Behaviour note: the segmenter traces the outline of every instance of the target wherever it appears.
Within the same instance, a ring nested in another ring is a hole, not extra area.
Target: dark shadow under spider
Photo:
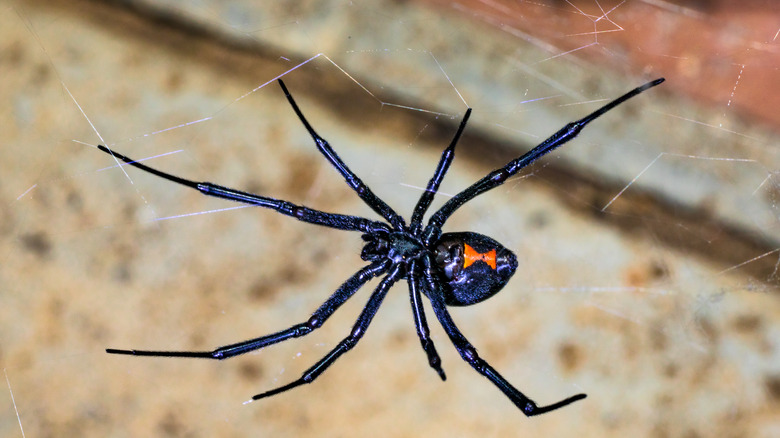
[[[491,381],[527,416],[539,415],[562,407],[587,397],[579,394],[546,406],[539,406],[512,385],[481,357],[451,319],[447,306],[464,306],[481,302],[501,290],[517,269],[517,259],[513,253],[491,238],[474,232],[442,233],[442,226],[457,209],[475,197],[504,183],[507,179],[552,150],[573,139],[590,122],[634,96],[663,82],[662,77],[634,89],[581,119],[568,124],[530,151],[487,175],[450,199],[430,217],[427,225],[423,227],[422,221],[454,157],[455,147],[466,125],[472,109],[467,110],[451,143],[444,151],[433,175],[415,207],[409,225],[350,170],[326,141],[315,132],[298,107],[282,81],[278,81],[291,106],[315,142],[318,149],[363,201],[387,222],[376,221],[356,216],[330,213],[205,182],[195,182],[152,168],[100,145],[99,149],[126,163],[162,178],[197,190],[206,195],[268,208],[305,222],[343,230],[362,232],[364,242],[361,258],[369,263],[342,284],[306,321],[272,334],[221,347],[211,351],[158,351],[106,349],[107,353],[142,356],[189,357],[221,360],[262,348],[292,338],[304,336],[318,328],[361,287],[374,277],[386,274],[373,292],[349,334],[333,349],[293,382],[254,396],[253,400],[265,398],[313,381],[361,339],[391,286],[400,279],[407,279],[416,331],[431,366],[442,379],[446,378],[429,332],[422,301],[422,294],[428,298],[435,315],[462,358],[478,372]]]

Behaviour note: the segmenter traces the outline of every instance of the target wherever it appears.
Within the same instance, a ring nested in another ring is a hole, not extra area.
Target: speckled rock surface
[[[9,2],[0,19],[0,66],[3,70],[0,165],[0,363],[8,387],[0,401],[0,436],[30,436],[572,436],[774,436],[780,427],[780,303],[771,278],[748,276],[728,259],[665,243],[650,207],[612,213],[635,219],[636,231],[614,226],[600,209],[608,199],[594,198],[557,179],[567,148],[456,213],[448,230],[474,230],[494,237],[519,255],[520,269],[504,292],[477,306],[453,310],[453,316],[484,358],[533,399],[545,404],[583,391],[590,397],[563,410],[529,420],[461,360],[430,314],[431,327],[449,379],[443,384],[428,366],[415,334],[405,284],[394,287],[362,342],[313,384],[262,402],[241,404],[255,394],[294,379],[346,335],[376,281],[359,293],[315,335],[223,362],[109,356],[104,348],[207,349],[279,330],[304,320],[345,279],[361,266],[360,236],[311,226],[259,209],[234,207],[131,169],[123,170],[92,146],[104,142],[135,158],[160,156],[148,161],[173,173],[285,199],[329,211],[372,215],[320,156],[274,82],[248,93],[309,58],[272,40],[266,52],[241,49],[200,33],[177,30],[101,3]],[[403,94],[369,88],[383,102],[427,110],[413,111],[380,103],[324,58],[317,58],[284,77],[310,121],[352,168],[386,201],[407,217],[465,109],[443,76],[445,100],[411,100],[413,80]],[[481,125],[502,124],[500,112],[474,95],[467,100],[475,108],[474,133],[467,131],[441,195],[453,194],[501,163],[503,155],[478,135]],[[643,110],[664,96],[648,94],[614,117],[659,117]],[[335,6],[373,18],[369,24],[405,27],[399,18],[383,20],[379,3],[363,9]],[[682,241],[700,237],[672,217],[661,224]],[[406,55],[402,44],[384,62],[408,63],[431,56]],[[594,135],[580,140],[580,154],[601,154],[591,144],[610,144]],[[380,58],[381,46],[371,46],[361,54],[366,65]],[[626,144],[643,144],[642,132],[620,131]],[[311,39],[300,25],[298,35],[315,48],[329,44]],[[689,129],[689,124],[673,120],[668,129]],[[764,211],[746,209],[745,215],[762,219]],[[451,78],[456,87],[479,79]],[[572,114],[586,113],[593,107],[581,103]],[[627,163],[638,174],[647,161]],[[741,163],[718,168],[739,173]],[[565,115],[541,125],[566,123]],[[565,103],[578,103],[603,97],[589,96]],[[364,74],[357,82],[380,84]],[[777,230],[769,218],[762,231]],[[250,40],[265,41],[257,28]]]

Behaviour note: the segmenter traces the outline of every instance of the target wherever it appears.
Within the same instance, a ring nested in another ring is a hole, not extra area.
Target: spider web
[[[1,436],[80,435],[231,435],[364,436],[384,430],[388,436],[559,434],[583,433],[598,436],[636,434],[769,436],[777,427],[780,375],[777,339],[780,233],[778,129],[778,10],[770,2],[700,3],[626,0],[436,2],[389,4],[381,2],[192,2],[12,2],[0,10],[4,95],[0,238],[0,355],[8,389],[0,411]],[[429,310],[428,319],[449,379],[443,384],[427,366],[413,330],[405,283],[395,286],[362,342],[312,385],[242,407],[247,397],[294,379],[346,335],[376,281],[368,285],[314,335],[223,362],[107,356],[103,348],[206,349],[279,330],[305,319],[340,283],[360,267],[358,237],[212,199],[117,164],[93,147],[101,143],[172,173],[276,197],[320,209],[374,217],[319,155],[273,80],[282,76],[313,126],[374,191],[407,218],[467,106],[475,111],[433,208],[492,169],[521,154],[566,123],[658,75],[668,80],[590,125],[578,139],[457,212],[444,231],[472,230],[491,236],[519,254],[520,270],[502,293],[478,306],[452,310],[457,323],[486,359],[531,398],[543,404],[585,391],[589,399],[530,421],[459,358]]]

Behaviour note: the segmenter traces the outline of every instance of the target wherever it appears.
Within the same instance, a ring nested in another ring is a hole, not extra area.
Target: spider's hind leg
[[[429,364],[438,374],[443,381],[446,380],[446,375],[441,365],[441,360],[430,337],[429,329],[425,315],[421,295],[421,272],[417,266],[417,261],[412,261],[408,276],[408,281],[410,293],[410,298],[416,330],[424,351],[426,352]]]
[[[252,401],[276,395],[304,384],[311,383],[342,355],[354,347],[362,337],[380,306],[388,291],[393,284],[404,275],[399,265],[394,265],[389,274],[385,276],[372,294],[349,334],[332,350],[324,357],[304,372],[300,378],[283,386],[253,396]]]
[[[182,357],[212,359],[222,360],[256,350],[293,338],[304,336],[318,328],[345,302],[361,287],[371,279],[387,271],[389,263],[383,262],[377,262],[364,267],[345,282],[317,309],[307,321],[295,325],[287,329],[271,334],[229,345],[219,347],[211,351],[163,351],[106,349],[106,353],[113,354],[159,357]]]
[[[510,383],[491,366],[478,355],[476,350],[460,331],[455,324],[446,308],[444,301],[432,274],[430,261],[425,258],[425,283],[428,290],[433,309],[439,321],[462,358],[478,372],[490,380],[528,417],[543,414],[565,406],[582,399],[586,398],[586,394],[579,394],[546,406],[539,406]]]

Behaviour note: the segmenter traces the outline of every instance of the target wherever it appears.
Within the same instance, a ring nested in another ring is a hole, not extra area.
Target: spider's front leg
[[[449,199],[442,207],[431,216],[423,234],[423,241],[428,244],[436,240],[441,235],[441,228],[450,216],[459,208],[467,202],[477,196],[501,185],[511,177],[543,156],[573,139],[590,123],[629,99],[647,90],[664,82],[664,78],[659,78],[636,88],[604,105],[590,114],[576,121],[569,123],[537,146],[520,157],[511,161],[504,166],[491,172],[481,179]]]
[[[304,126],[307,130],[314,141],[317,148],[329,162],[345,179],[348,184],[367,205],[386,220],[397,230],[404,228],[404,219],[380,198],[374,194],[372,190],[346,165],[332,148],[329,143],[316,132],[305,117],[292,96],[281,79],[278,79],[278,83],[283,91],[289,103]]]
[[[132,166],[159,177],[196,190],[205,195],[265,208],[269,208],[285,215],[293,217],[301,221],[338,229],[352,231],[360,231],[364,233],[388,232],[389,228],[385,223],[355,216],[330,213],[320,211],[286,201],[264,196],[253,194],[207,182],[199,182],[176,176],[149,166],[102,145],[97,145],[98,149],[112,156],[117,162],[120,160]]]
[[[460,355],[468,363],[478,372],[490,380],[528,417],[543,414],[565,406],[582,399],[586,398],[586,394],[579,394],[549,405],[540,407],[533,401],[512,385],[491,366],[477,354],[476,350],[460,331],[455,324],[446,308],[443,294],[432,270],[432,262],[426,257],[424,263],[425,286],[435,314]]]

